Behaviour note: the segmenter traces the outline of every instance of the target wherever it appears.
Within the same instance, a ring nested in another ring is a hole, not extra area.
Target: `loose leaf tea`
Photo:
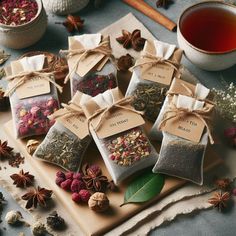
[[[109,89],[111,89],[117,87],[117,84],[115,75],[112,73],[111,73],[107,75],[100,75],[95,73],[93,74],[94,73],[90,74],[81,80],[75,79],[73,79],[73,94],[75,94],[77,90],[93,97],[99,94],[100,93],[102,93]]]
[[[87,137],[81,140],[73,133],[68,129],[64,127],[60,122],[56,122],[54,126],[50,129],[44,140],[37,149],[34,154],[34,157],[39,158],[43,160],[60,166],[67,170],[74,171],[78,171],[82,160],[82,157],[87,147],[90,142],[90,137]]]
[[[165,98],[167,90],[167,87],[163,87],[158,84],[151,84],[139,83],[133,93],[134,100],[132,104],[136,110],[140,111],[144,111],[144,114],[146,118],[153,122],[155,122]]]
[[[43,99],[36,97],[33,98],[24,100],[23,100],[18,103],[13,109],[14,114],[16,121],[17,125],[16,123],[17,136],[20,137],[24,137],[28,136],[44,134],[48,132],[49,128],[53,125],[54,121],[50,121],[47,117],[57,110],[59,107],[58,101],[56,98],[50,97]]]
[[[14,26],[24,24],[32,20],[36,15],[38,11],[38,5],[36,1],[34,0],[2,0],[0,3],[0,23],[2,24]]]
[[[117,164],[123,166],[129,166],[136,162],[146,158],[150,155],[151,151],[151,147],[149,142],[146,136],[141,129],[137,128],[133,129],[132,128],[129,132],[125,132],[123,135],[121,134],[117,137],[108,139],[108,140],[105,144],[110,153],[111,153],[109,157],[113,161]]]
[[[124,201],[124,203],[120,206],[122,206],[129,203],[138,203],[145,202],[149,200],[158,195],[161,191],[163,187],[165,182],[165,178],[163,175],[151,173],[151,171],[149,170],[147,171],[141,175],[136,177],[134,181],[131,182],[125,192]]]

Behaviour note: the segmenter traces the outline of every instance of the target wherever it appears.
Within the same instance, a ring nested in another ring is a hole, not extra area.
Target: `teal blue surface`
[[[158,229],[151,232],[150,235],[155,236],[183,236],[232,236],[236,235],[236,212],[235,207],[232,207],[230,211],[220,214],[213,210],[201,212],[195,215],[182,216],[177,218],[174,222],[166,224]],[[176,44],[176,34],[167,30],[140,13],[118,0],[107,0],[103,8],[99,9],[95,9],[90,5],[78,14],[85,20],[85,27],[83,33],[94,33],[100,30],[129,13],[130,11],[160,40]],[[44,36],[35,46],[22,50],[14,50],[4,49],[12,55],[11,59],[18,58],[23,52],[34,50],[42,50],[57,53],[59,49],[67,49],[67,38],[69,35],[66,31],[63,26],[54,23],[57,22],[63,22],[64,17],[53,16],[49,15],[49,23],[46,34]],[[209,88],[222,86],[221,80],[223,77],[226,82],[235,81],[236,80],[236,66],[224,71],[218,72],[210,72],[204,71],[196,67],[184,58],[183,63],[192,73],[198,77],[201,82],[209,87]],[[176,0],[174,5],[173,3],[168,10],[159,9],[173,20],[177,21],[178,17],[183,10],[190,5],[200,1],[188,0]],[[10,227],[8,231],[3,231],[2,235],[11,236],[18,235],[18,233],[24,231],[22,228],[18,229]],[[8,209],[16,207],[16,204],[10,199]],[[147,0],[148,3],[153,6],[155,5],[155,0]],[[29,231],[25,230],[26,235],[30,235]]]

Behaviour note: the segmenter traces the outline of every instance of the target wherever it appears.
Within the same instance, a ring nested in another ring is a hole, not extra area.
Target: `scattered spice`
[[[26,206],[24,206],[28,209],[33,207],[36,208],[38,204],[43,207],[46,207],[46,201],[50,199],[53,192],[50,190],[43,188],[42,188],[38,186],[38,188],[31,189],[31,190],[22,196],[22,199],[26,201],[27,201]]]
[[[0,65],[4,64],[10,57],[12,55],[5,53],[5,51],[0,49]],[[1,19],[1,15],[0,17]]]
[[[26,23],[32,20],[36,15],[38,11],[38,5],[36,1],[34,0],[16,0],[18,1],[12,0],[2,0],[0,3],[0,23],[2,24],[14,26],[21,25]]]
[[[33,224],[31,230],[32,228],[32,234],[35,236],[43,236],[48,234],[47,230],[44,224],[39,221],[38,221]]]
[[[156,5],[158,8],[161,7],[166,9],[170,6],[169,5],[173,3],[173,1],[171,0],[157,0]]]
[[[147,119],[153,122],[155,122],[158,116],[166,96],[167,88],[168,87],[162,87],[159,85],[155,83],[146,84],[144,83],[139,83],[133,93],[132,92],[133,100],[132,104],[136,110],[145,112],[144,114]]]
[[[24,222],[23,219],[21,212],[12,210],[13,211],[10,211],[6,214],[5,219],[5,220],[8,224],[13,225],[20,224],[18,223]]]
[[[151,146],[146,136],[142,130],[141,128],[134,128],[127,132],[127,131],[120,134],[116,137],[112,137],[106,140],[105,143],[106,148],[109,150],[110,154],[109,158],[117,164],[123,166],[129,166],[142,159],[145,158],[149,157],[149,156],[151,152]]]
[[[104,92],[109,89],[111,89],[117,87],[117,85],[116,76],[112,73],[106,75],[90,74],[83,79],[84,80],[73,79],[73,94],[74,94],[78,91],[84,93],[93,97],[99,94]]]
[[[72,32],[76,31],[80,32],[82,29],[84,25],[84,20],[82,19],[78,16],[76,16],[68,15],[66,19],[62,24],[64,25],[68,32],[72,33]],[[57,23],[56,21],[56,24],[60,24],[62,23]]]
[[[9,157],[11,156],[13,149],[12,147],[8,146],[8,142],[6,141],[2,142],[0,139],[0,159],[10,158]]]
[[[54,230],[63,230],[65,227],[65,221],[62,217],[58,215],[56,211],[53,211],[47,218],[47,225]]]
[[[28,173],[30,172],[24,172],[23,169],[17,174],[13,174],[10,176],[13,181],[14,181],[13,184],[17,186],[16,187],[24,188],[29,186],[33,184],[34,178],[34,176],[30,174]]]
[[[88,136],[83,139],[80,139],[74,134],[66,128],[59,129],[57,126],[53,126],[48,133],[45,139],[38,148],[34,155],[36,157],[51,163],[53,163],[71,171],[76,171],[79,169],[82,158],[87,146],[90,142],[90,137]],[[61,125],[57,123],[54,125]]]
[[[102,171],[101,169],[98,165],[94,165],[88,166],[90,165],[85,165],[83,169],[83,173],[84,175],[82,178],[86,185],[87,189],[97,191],[105,191],[107,188],[108,183],[108,179],[107,177],[102,175]]]
[[[122,36],[116,38],[117,42],[123,45],[124,48],[128,49],[132,48],[137,51],[141,51],[143,49],[146,39],[141,37],[141,31],[137,29],[136,29],[131,33],[126,30],[122,30]]]
[[[130,54],[126,54],[126,55],[120,57],[117,62],[117,67],[118,65],[119,70],[123,71],[127,71],[128,69],[134,65],[134,59]]]
[[[208,202],[209,203],[219,210],[221,213],[222,209],[226,208],[227,204],[228,200],[229,202],[230,197],[230,193],[228,192],[223,192],[225,193],[219,192],[215,192],[212,198],[209,199]]]
[[[27,152],[31,155],[33,154],[39,145],[41,143],[39,141],[34,139],[31,139],[27,141],[26,148]]]
[[[12,153],[12,154],[8,160],[8,164],[12,167],[16,168],[20,168],[18,167],[22,164],[24,164],[25,157],[23,156],[19,153]]]
[[[118,190],[118,186],[116,185],[115,184],[113,180],[109,182],[107,186],[107,188],[113,192],[116,192]]]
[[[34,97],[36,98],[25,99],[24,101],[17,103],[16,107],[13,108],[13,112],[16,118],[17,134],[18,137],[24,137],[36,135],[39,135],[47,133],[49,129],[54,123],[54,121],[50,121],[48,118],[49,114],[50,115],[54,112],[59,109],[59,104],[57,99],[52,97],[48,97],[45,99],[40,98],[42,97]]]
[[[4,93],[5,93],[2,87],[0,87],[0,111],[5,111],[9,108],[10,102],[9,104],[9,99],[8,97],[4,97]]]
[[[216,187],[222,190],[227,190],[225,189],[229,188],[230,184],[231,184],[231,180],[227,178],[223,178],[225,179],[218,179],[215,181],[215,185],[218,186]]]
[[[90,209],[96,212],[102,212],[106,211],[109,207],[110,203],[109,205],[109,200],[105,194],[101,192],[97,192],[93,194],[90,198],[88,202],[88,205]]]

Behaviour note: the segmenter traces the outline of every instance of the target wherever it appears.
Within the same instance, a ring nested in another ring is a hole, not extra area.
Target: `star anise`
[[[98,191],[104,191],[107,186],[108,182],[108,178],[107,177],[102,175],[102,173],[101,168],[97,165],[93,165],[91,166],[85,165],[83,172],[84,176],[82,177],[84,182],[85,182],[87,189]]]
[[[158,7],[162,7],[166,9],[167,9],[170,4],[174,2],[171,0],[159,0],[156,2],[156,6]]]
[[[123,71],[127,71],[128,69],[134,65],[134,59],[130,54],[126,54],[126,55],[120,57],[117,62],[117,67],[118,65],[119,70]]]
[[[122,30],[122,36],[116,38],[117,42],[118,42],[123,45],[123,47],[127,49],[132,48],[137,51],[141,51],[143,49],[146,39],[141,37],[141,31],[137,29],[130,33],[130,32],[126,30]]]
[[[16,187],[24,188],[29,186],[32,185],[32,184],[34,180],[34,176],[30,174],[28,173],[30,172],[25,172],[22,170],[17,174],[13,174],[9,177],[14,180],[13,184],[17,186]]]
[[[228,192],[223,192],[225,193],[219,192],[215,192],[212,198],[209,199],[208,202],[209,203],[211,204],[220,211],[227,206],[227,202],[229,201],[230,197],[230,193]]]
[[[50,190],[43,188],[39,187],[37,188],[32,189],[21,197],[23,200],[27,201],[26,205],[26,209],[33,208],[31,207],[37,208],[37,206],[38,204],[43,207],[46,207],[46,201],[50,199],[53,192]]]
[[[6,141],[2,142],[0,139],[0,159],[3,159],[8,157],[11,156],[11,153],[13,149],[12,147],[8,146],[8,142]]]
[[[84,20],[83,20],[78,16],[76,16],[68,15],[66,21],[62,24],[66,27],[67,31],[71,33],[71,32],[78,31],[78,33],[82,29],[84,24]]]
[[[215,185],[220,189],[222,190],[226,190],[230,185],[231,183],[230,179],[226,178],[222,179],[219,179],[215,181]]]

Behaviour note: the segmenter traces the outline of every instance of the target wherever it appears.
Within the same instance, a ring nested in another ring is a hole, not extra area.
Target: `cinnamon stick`
[[[125,3],[131,6],[137,10],[141,12],[156,22],[162,25],[166,28],[171,31],[175,31],[176,29],[176,23],[174,22],[164,15],[156,10],[145,2],[146,1],[140,0],[121,0]]]

